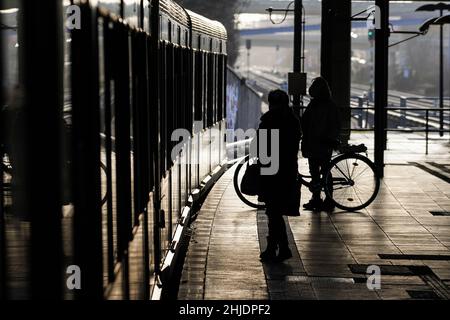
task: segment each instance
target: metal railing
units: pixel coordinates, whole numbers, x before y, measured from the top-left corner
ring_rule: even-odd
[[[245,156],[249,154],[250,149],[250,145],[253,140],[253,138],[249,138],[251,139],[242,140],[226,144],[228,159],[232,160],[231,161],[231,162],[239,160],[240,158]]]
[[[428,156],[429,152],[429,135],[432,133],[441,133],[442,131],[439,126],[438,120],[435,120],[436,113],[444,112],[449,119],[450,117],[450,108],[446,108],[442,109],[438,108],[402,108],[388,107],[386,110],[389,116],[394,117],[398,117],[400,125],[396,128],[390,127],[385,128],[386,132],[420,133],[425,133],[426,153]],[[352,128],[351,131],[374,131],[374,126],[368,127],[370,118],[374,116],[375,112],[375,107],[351,107],[352,119],[357,111],[356,119],[360,120],[359,124],[360,128]],[[402,127],[401,124],[407,124],[408,120],[412,123],[423,124],[416,127],[411,126],[407,127]],[[450,135],[450,121],[447,121],[447,123],[444,127],[444,132],[446,132]],[[365,124],[361,123],[364,118]]]

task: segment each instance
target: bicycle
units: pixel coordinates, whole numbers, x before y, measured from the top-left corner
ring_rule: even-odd
[[[327,198],[332,199],[336,207],[342,210],[353,212],[363,209],[369,206],[376,198],[380,189],[381,182],[375,165],[367,156],[367,147],[363,145],[355,146],[350,146],[340,147],[337,154],[333,157],[328,166],[323,172],[320,184],[321,190],[326,193]],[[237,165],[233,180],[235,190],[238,196],[244,203],[253,208],[260,209],[265,209],[265,204],[258,202],[257,196],[248,196],[243,194],[240,190],[240,183],[244,173],[248,162],[257,161],[248,155]],[[299,173],[298,177],[301,184],[307,187],[311,190],[311,177],[303,174]]]

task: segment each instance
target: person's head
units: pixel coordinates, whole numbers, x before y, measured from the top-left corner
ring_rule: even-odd
[[[289,97],[286,92],[285,92],[281,90],[275,90],[270,92],[268,97],[269,107],[270,110],[278,108],[289,107]]]
[[[312,84],[309,89],[309,95],[314,99],[327,100],[331,98],[331,90],[327,81],[322,77],[318,77],[313,80]]]

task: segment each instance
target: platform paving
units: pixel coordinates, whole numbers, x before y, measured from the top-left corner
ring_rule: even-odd
[[[178,298],[182,300],[191,299],[280,299],[284,300],[323,299],[327,300],[368,299],[450,299],[450,216],[431,215],[430,211],[444,212],[450,210],[450,183],[444,179],[449,175],[450,161],[449,144],[443,140],[435,140],[429,147],[435,153],[428,156],[417,146],[419,137],[412,135],[393,135],[390,141],[396,148],[387,152],[386,176],[382,183],[380,194],[376,201],[368,208],[359,212],[351,213],[338,210],[332,213],[315,213],[303,211],[301,217],[287,219],[294,257],[283,264],[264,264],[259,261],[260,250],[265,246],[266,223],[264,211],[254,210],[243,205],[235,194],[232,182],[234,167],[225,174],[211,192],[192,227],[193,234],[184,267]],[[378,265],[382,269],[381,290],[372,291],[367,288],[367,275],[365,271],[368,265]],[[369,135],[354,135],[356,141],[365,141],[373,153]],[[302,188],[302,203],[308,202],[310,196],[309,191]],[[431,168],[427,171],[421,165]],[[306,164],[301,160],[301,167]]]

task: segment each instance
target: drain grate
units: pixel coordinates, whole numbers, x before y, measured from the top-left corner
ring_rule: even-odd
[[[450,216],[450,212],[448,211],[430,211],[430,213],[434,216]]]
[[[360,277],[357,277],[353,278],[353,279],[356,284],[368,283],[367,282],[368,279],[365,276],[364,278]]]
[[[432,290],[423,291],[411,290],[411,295],[421,296],[421,291],[423,296],[430,296],[429,292],[433,292],[438,298],[429,298],[432,299],[450,299],[450,291],[448,287],[440,280],[428,266],[416,266],[384,265],[380,265],[381,273],[382,275],[393,276],[416,276],[421,278]],[[349,267],[351,271],[355,274],[366,274],[369,265],[364,265],[350,264]]]
[[[380,254],[378,255],[381,259],[392,260],[421,260],[440,261],[450,261],[450,255],[440,255],[412,254]]]
[[[429,290],[422,290],[424,291],[416,290],[406,290],[406,291],[412,299],[427,300],[442,300],[442,298],[433,291]]]
[[[297,276],[288,276],[284,279],[288,282],[302,283],[306,284],[317,283],[327,283],[331,284],[335,283],[354,284],[355,282],[354,278],[349,278],[327,277],[319,277]]]
[[[379,265],[381,272],[383,275],[404,276],[412,276],[416,275],[412,269],[411,271],[411,267],[407,266],[382,265]],[[350,264],[349,267],[352,273],[357,274],[367,274],[367,272],[369,265]]]

